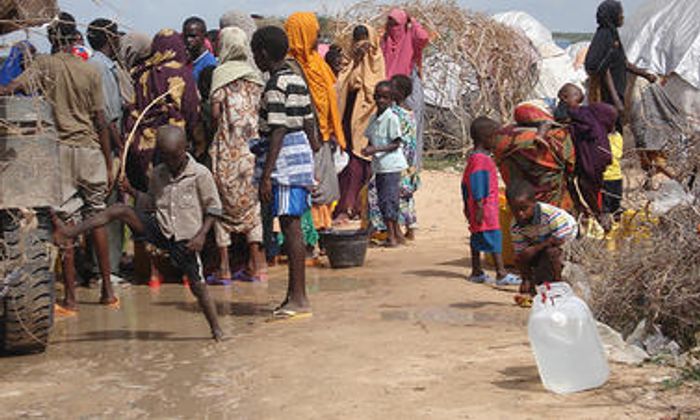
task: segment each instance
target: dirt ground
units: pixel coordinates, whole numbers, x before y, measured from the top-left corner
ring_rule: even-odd
[[[542,388],[527,339],[526,325],[528,311],[511,306],[512,292],[467,283],[467,233],[459,202],[459,173],[425,172],[417,203],[421,228],[416,243],[399,250],[371,249],[364,268],[336,271],[325,268],[308,269],[309,289],[314,311],[312,319],[283,322],[268,322],[271,306],[281,299],[286,285],[285,267],[273,268],[269,285],[239,284],[214,290],[220,315],[230,340],[218,345],[209,341],[205,321],[185,287],[169,284],[154,292],[144,285],[119,287],[123,308],[117,312],[96,305],[96,290],[80,290],[81,311],[79,317],[57,322],[48,352],[42,355],[0,358],[0,418],[90,418],[329,419],[402,419],[425,418],[451,419],[574,418],[700,418],[698,389],[687,386],[666,390],[660,382],[672,372],[654,365],[635,367],[613,364],[611,381],[599,390],[566,396],[553,395]]]

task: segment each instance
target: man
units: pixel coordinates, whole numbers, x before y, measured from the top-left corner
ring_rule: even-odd
[[[200,17],[190,17],[184,21],[182,32],[184,39],[193,68],[193,74],[196,81],[199,82],[199,76],[203,69],[210,66],[217,66],[217,61],[213,54],[205,47],[205,42],[207,31],[206,23]]]
[[[80,208],[83,218],[105,208],[105,200],[111,185],[110,172],[112,161],[108,127],[105,118],[101,75],[98,70],[70,53],[75,34],[75,24],[70,22],[57,22],[50,30],[53,55],[38,56],[26,71],[6,87],[0,89],[0,94],[4,95],[19,91],[29,92],[36,85],[53,107],[53,116],[58,131],[62,186],[64,204],[61,209],[63,213],[73,214]],[[114,294],[110,279],[110,264],[108,250],[108,237],[105,228],[97,228],[92,233],[102,279],[102,285],[100,303],[114,307],[118,306],[118,300]],[[57,306],[60,314],[74,315],[76,310],[74,252],[73,247],[67,247],[62,254],[65,291],[63,307]]]
[[[76,226],[66,226],[59,219],[54,218],[57,242],[62,243],[67,239],[107,224],[115,220],[119,220],[129,225],[134,235],[140,239],[168,252],[172,265],[188,277],[191,291],[195,296],[209,324],[213,340],[221,341],[223,333],[219,325],[214,303],[208,293],[202,273],[202,267],[199,254],[203,248],[206,236],[222,213],[221,203],[212,174],[186,153],[185,131],[177,126],[169,125],[159,128],[157,135],[157,145],[164,162],[154,168],[147,194],[136,190],[125,180],[120,184],[123,190],[136,198],[138,210],[120,203],[113,205]]]

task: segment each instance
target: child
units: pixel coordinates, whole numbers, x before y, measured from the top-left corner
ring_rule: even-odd
[[[375,173],[379,205],[387,230],[386,247],[396,247],[403,238],[398,223],[401,173],[409,167],[402,151],[402,137],[400,119],[392,109],[393,99],[392,87],[390,81],[381,81],[375,87],[374,97],[377,107],[377,113],[371,118],[365,134],[371,144],[361,151],[364,156],[373,157],[372,164]]]
[[[417,127],[414,114],[405,102],[412,95],[413,85],[411,78],[405,75],[394,75],[391,80],[395,103],[393,109],[399,118],[403,135],[403,152],[409,167],[402,175],[400,194],[400,212],[399,219],[406,229],[405,238],[409,240],[415,240],[415,229],[417,225],[417,220],[414,195],[420,184],[417,165]]]
[[[500,229],[497,168],[489,152],[499,127],[498,123],[486,117],[478,117],[471,123],[470,134],[474,144],[474,148],[468,158],[462,181],[463,211],[469,223],[471,234],[470,242],[471,250],[472,272],[469,280],[476,283],[494,282],[483,270],[481,266],[480,256],[481,252],[493,254],[496,263],[497,285],[518,285],[522,282],[518,277],[506,272],[501,254],[502,250],[502,235]]]
[[[187,146],[185,132],[177,126],[164,126],[159,129],[157,135],[157,146],[165,162],[154,168],[147,194],[137,191],[124,179],[122,189],[136,198],[139,210],[122,204],[116,204],[75,226],[67,226],[58,218],[54,216],[57,240],[60,244],[83,233],[117,220],[121,221],[129,226],[135,236],[168,252],[172,264],[188,277],[190,287],[206,317],[214,340],[222,341],[223,333],[218,323],[215,307],[208,293],[203,277],[199,254],[203,247],[207,234],[223,210],[212,175],[205,167],[197,163],[186,151]]]
[[[511,228],[513,245],[516,256],[516,263],[523,280],[520,289],[521,296],[516,296],[516,303],[522,306],[529,306],[535,293],[535,286],[547,282],[557,282],[562,280],[562,245],[567,241],[577,237],[578,227],[574,217],[558,207],[536,201],[534,188],[530,184],[524,182],[509,184],[507,191],[507,199],[515,220]]]
[[[623,154],[623,137],[619,132],[615,131],[608,135],[610,143],[612,162],[606,169],[603,175],[602,207],[604,218],[604,227],[609,230],[613,220],[617,220],[620,215],[621,205],[621,201],[623,193],[623,179],[620,161]]]
[[[260,71],[269,72],[270,77],[264,89],[259,112],[259,129],[263,145],[267,149],[264,166],[260,179],[260,196],[262,205],[271,207],[270,216],[279,218],[285,240],[285,247],[288,258],[289,284],[285,301],[273,312],[274,318],[283,319],[308,317],[312,314],[306,293],[305,280],[305,248],[303,243],[301,218],[310,208],[310,191],[314,185],[314,168],[313,153],[310,141],[316,142],[310,93],[304,79],[294,71],[285,60],[289,47],[287,36],[282,28],[267,26],[256,31],[250,41],[255,61]],[[318,150],[319,145],[314,144],[314,149]]]

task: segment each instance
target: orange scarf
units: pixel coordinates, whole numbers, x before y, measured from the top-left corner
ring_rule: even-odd
[[[341,148],[345,149],[346,145],[339,112],[335,87],[336,78],[330,68],[315,48],[320,28],[318,21],[314,13],[308,12],[299,12],[290,15],[285,24],[285,30],[289,40],[290,54],[300,65],[305,75],[316,110],[320,132],[323,140],[328,141],[333,136]]]

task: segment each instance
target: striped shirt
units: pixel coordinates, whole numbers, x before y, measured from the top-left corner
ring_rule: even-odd
[[[305,120],[313,119],[310,94],[307,85],[302,77],[294,72],[287,63],[272,74],[265,87],[260,105],[259,118],[259,129],[261,137],[267,137],[277,127],[283,126],[290,132],[303,130]]]
[[[512,226],[512,242],[516,255],[522,252],[528,247],[539,244],[552,237],[566,241],[576,237],[578,230],[578,226],[574,217],[565,211],[557,207],[541,202],[536,203],[534,215],[531,223],[524,225],[519,225],[515,220]]]

